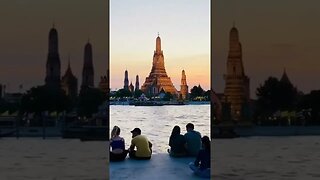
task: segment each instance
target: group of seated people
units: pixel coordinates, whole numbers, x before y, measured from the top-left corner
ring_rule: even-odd
[[[189,163],[189,166],[194,173],[199,176],[204,177],[210,177],[210,140],[208,136],[201,137],[200,133],[194,130],[194,125],[191,123],[187,123],[186,128],[187,132],[183,135],[181,134],[181,130],[179,126],[175,126],[172,131],[171,135],[169,139],[169,143],[170,149],[168,149],[168,152],[171,157],[196,157],[194,162]],[[110,155],[110,161],[124,161],[128,153],[130,158],[140,160],[146,160],[151,159],[152,149],[152,143],[143,135],[141,135],[141,131],[139,128],[135,128],[131,131],[132,137],[130,148],[127,151],[125,148],[125,141],[120,135],[120,128],[115,125],[111,133],[110,145],[112,149],[111,148]]]

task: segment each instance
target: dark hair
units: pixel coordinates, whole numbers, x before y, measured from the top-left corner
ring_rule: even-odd
[[[174,136],[179,135],[181,131],[179,126],[174,126],[174,127],[172,131],[171,136]]]
[[[205,149],[206,150],[210,151],[210,146],[211,146],[209,137],[207,136],[203,136],[201,140],[202,140],[202,143]]]
[[[188,123],[186,126],[187,130],[188,128],[193,129],[194,129],[194,125],[192,123]]]

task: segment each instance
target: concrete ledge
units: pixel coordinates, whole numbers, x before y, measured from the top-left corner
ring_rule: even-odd
[[[151,160],[133,160],[128,158],[122,162],[110,162],[110,179],[128,179],[151,180],[165,180],[184,179],[184,180],[203,179],[194,175],[188,165],[189,163],[194,161],[196,159],[191,157],[181,158],[174,158],[170,157],[167,153],[162,153],[158,154],[153,154]]]

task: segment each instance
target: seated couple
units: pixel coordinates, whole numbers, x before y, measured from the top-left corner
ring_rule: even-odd
[[[152,145],[145,136],[141,135],[141,131],[139,128],[135,128],[131,131],[132,135],[131,145],[129,149],[127,151],[125,148],[125,140],[121,137],[120,136],[120,129],[118,126],[114,126],[114,127],[111,133],[110,146],[112,149],[110,152],[110,161],[121,161],[125,160],[126,157],[129,152],[129,158],[141,160],[146,159],[146,160],[151,158],[152,150]]]
[[[188,123],[186,126],[187,133],[184,135],[180,134],[181,131],[179,126],[175,126],[172,131],[169,141],[169,146],[172,148],[168,151],[171,157],[183,157],[187,156],[196,157],[195,162],[190,163],[189,166],[194,172],[197,175],[203,177],[210,177],[210,140],[208,136],[201,137],[200,133],[194,130],[194,126],[192,123]]]

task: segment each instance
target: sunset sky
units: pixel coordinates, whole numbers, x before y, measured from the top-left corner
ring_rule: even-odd
[[[78,78],[78,85],[81,85],[81,77],[83,62],[84,47],[89,37],[93,50],[93,61],[95,73],[95,84],[97,85],[100,80],[100,76],[106,74],[107,58],[107,2],[103,0],[87,1],[89,0],[68,0],[64,1],[50,0],[30,0],[26,1],[22,0],[2,0],[0,3],[0,20],[1,24],[0,33],[0,84],[5,84],[7,87],[7,92],[17,92],[20,84],[23,84],[23,91],[28,90],[30,87],[44,84],[46,63],[48,50],[48,39],[49,31],[52,27],[53,21],[58,32],[59,44],[59,50],[61,65],[61,76],[63,76],[66,70],[68,61],[68,54],[70,54],[72,71]]]
[[[135,76],[139,74],[140,87],[151,71],[153,55],[155,48],[157,33],[159,32],[161,39],[166,71],[176,88],[180,91],[181,73],[184,68],[186,73],[189,90],[194,86],[200,84],[204,89],[208,90],[210,86],[210,0],[163,0],[159,1],[153,0],[111,0],[110,5],[110,74],[111,72],[110,81],[112,90],[123,88],[124,78],[124,72],[127,68],[129,76],[129,80],[135,85]]]
[[[225,84],[224,85],[223,75],[226,71],[226,63],[228,52],[229,32],[232,27],[233,21],[235,21],[235,25],[239,31],[240,42],[242,43],[243,61],[246,75],[250,78],[251,97],[255,98],[255,91],[259,84],[261,84],[270,76],[280,78],[285,68],[291,82],[300,90],[307,93],[314,89],[320,89],[319,76],[320,78],[320,26],[319,22],[320,16],[320,1],[316,0],[310,0],[306,1],[300,0],[270,0],[266,1],[248,0],[215,0],[213,6],[213,44],[212,50],[213,60],[213,86],[216,92],[223,92]]]

